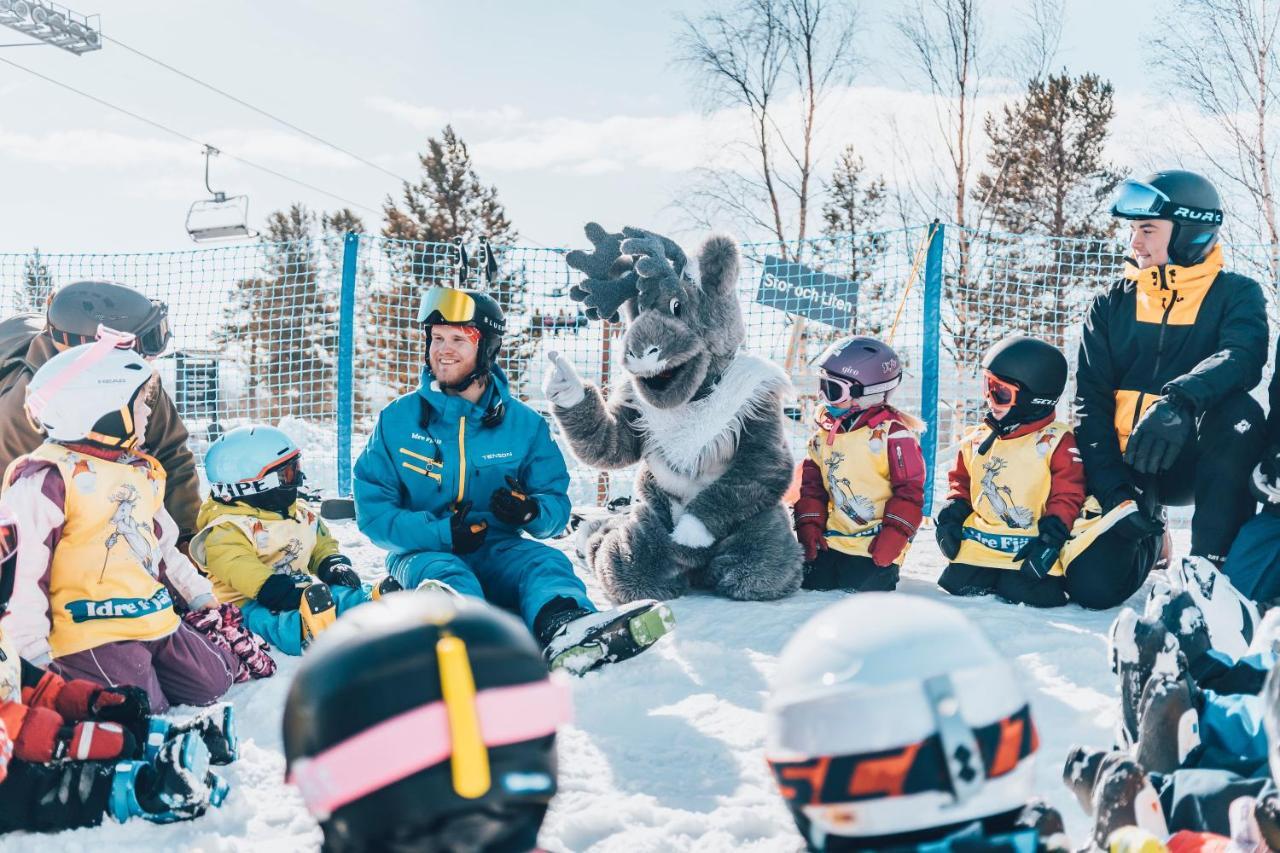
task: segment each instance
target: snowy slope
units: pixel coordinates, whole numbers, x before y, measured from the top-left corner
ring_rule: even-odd
[[[700,595],[676,601],[677,632],[640,658],[574,682],[577,723],[560,734],[561,789],[545,824],[540,843],[549,851],[790,851],[802,849],[789,815],[776,797],[763,757],[763,701],[777,657],[789,634],[820,608],[838,600],[841,594],[808,592],[777,603],[741,603]],[[1042,741],[1038,774],[1040,792],[1063,811],[1073,838],[1085,838],[1086,819],[1060,781],[1061,765],[1068,748],[1078,743],[1106,746],[1117,715],[1115,680],[1106,667],[1106,632],[1114,613],[1093,613],[1070,607],[1047,612],[1006,605],[991,599],[950,600],[932,584],[944,562],[927,531],[910,553],[900,591],[949,600],[981,625],[1024,674]],[[294,792],[284,785],[280,718],[295,660],[280,655],[276,677],[232,688],[244,740],[241,760],[226,772],[234,788],[224,807],[196,822],[162,827],[137,821],[45,837],[11,836],[0,839],[0,851],[167,850],[315,850],[321,835]],[[381,554],[348,523],[338,523],[336,532],[364,575],[381,574]],[[1177,552],[1185,553],[1185,531],[1180,531]],[[597,587],[591,595],[604,604]]]

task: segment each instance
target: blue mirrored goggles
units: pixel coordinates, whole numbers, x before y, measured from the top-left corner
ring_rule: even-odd
[[[1223,217],[1222,210],[1193,207],[1176,204],[1162,190],[1143,182],[1129,179],[1122,182],[1118,189],[1111,208],[1112,215],[1120,218],[1141,220],[1146,219],[1165,219],[1196,224],[1221,224]]]

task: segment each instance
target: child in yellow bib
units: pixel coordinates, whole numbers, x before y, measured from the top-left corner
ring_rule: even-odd
[[[215,593],[221,602],[239,605],[247,627],[287,654],[296,655],[340,614],[400,586],[389,577],[375,588],[364,585],[322,520],[297,495],[302,479],[299,450],[284,432],[269,426],[238,427],[215,440],[204,457],[212,493],[199,510],[198,530],[189,547],[192,558],[213,580]]]
[[[810,438],[807,457],[802,464],[800,495],[794,507],[795,532],[806,554],[804,588],[889,591],[896,588],[901,563],[921,520],[925,469],[917,432],[922,426],[918,420],[888,405],[889,393],[901,382],[902,370],[897,354],[887,345],[871,337],[857,336],[836,341],[818,360],[822,409],[817,410],[817,432]]]
[[[1119,603],[1137,588],[1128,576],[1130,544],[1101,536],[1136,507],[1131,502],[1104,516],[1095,500],[1086,495],[1085,474],[1071,427],[1056,419],[1055,406],[1065,387],[1068,368],[1064,355],[1048,343],[1025,336],[1011,336],[994,345],[984,356],[984,395],[988,411],[983,423],[966,434],[949,477],[949,502],[936,516],[936,537],[950,563],[939,578],[939,586],[954,595],[995,594],[1011,602],[1041,607],[1061,606],[1072,600],[1089,607],[1109,607]]]
[[[3,503],[16,517],[21,541],[12,608],[4,627],[23,657],[66,678],[84,678],[109,686],[137,686],[146,690],[152,710],[160,714],[172,704],[210,704],[230,688],[236,661],[180,620],[174,604],[193,610],[216,607],[211,585],[176,548],[177,525],[164,509],[165,472],[157,461],[137,448],[149,410],[147,400],[156,373],[130,346],[133,338],[104,330],[101,340],[59,353],[38,370],[27,389],[26,412],[49,436],[38,449],[13,461],[4,475]]]

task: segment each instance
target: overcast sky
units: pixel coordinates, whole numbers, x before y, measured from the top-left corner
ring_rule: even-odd
[[[102,31],[406,177],[415,177],[424,140],[450,121],[470,147],[483,180],[496,185],[518,230],[543,245],[581,242],[580,225],[588,219],[669,228],[683,224],[670,203],[684,191],[690,169],[714,160],[731,132],[732,122],[703,115],[690,75],[672,62],[680,12],[695,14],[709,2],[578,0],[431,2],[181,2],[153,0],[75,0],[75,11],[101,14]],[[201,149],[0,63],[0,251],[125,251],[190,247],[183,226],[188,204],[204,195]],[[0,48],[0,56],[373,209],[398,188],[397,180],[290,132],[109,42],[103,50],[77,57],[51,47]],[[1143,29],[1153,19],[1158,3],[1068,0],[1058,64],[1099,73],[1116,84],[1119,109],[1113,155],[1136,169],[1150,166],[1148,109],[1159,100]],[[888,172],[895,159],[888,118],[927,137],[932,113],[928,98],[905,83],[889,23],[892,0],[865,0],[862,8],[864,69],[823,129],[821,153],[830,160],[845,142],[856,143],[873,168]],[[343,203],[223,159],[214,161],[214,186],[248,194],[256,225],[269,211],[299,200],[320,211]],[[995,45],[1015,26],[1021,2],[989,0]],[[21,35],[0,27],[0,42],[21,42]],[[380,216],[359,210],[374,231]],[[987,106],[997,103],[1000,87],[993,84]],[[928,151],[907,151],[920,162]]]

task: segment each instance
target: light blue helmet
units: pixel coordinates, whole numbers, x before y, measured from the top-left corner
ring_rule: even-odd
[[[259,494],[284,486],[296,487],[302,480],[299,468],[300,450],[285,432],[274,427],[262,425],[248,425],[235,428],[219,437],[207,450],[204,461],[206,475],[214,496],[223,500],[235,500]]]

